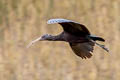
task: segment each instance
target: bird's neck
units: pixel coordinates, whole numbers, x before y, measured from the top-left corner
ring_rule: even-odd
[[[61,34],[54,36],[52,35],[46,39],[49,41],[64,41],[63,37],[61,35],[63,34]]]

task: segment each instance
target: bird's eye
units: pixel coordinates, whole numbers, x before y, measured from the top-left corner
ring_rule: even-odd
[[[52,35],[46,34],[41,37],[44,38],[51,36]]]

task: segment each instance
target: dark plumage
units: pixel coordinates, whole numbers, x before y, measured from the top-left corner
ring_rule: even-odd
[[[63,32],[60,34],[56,36],[51,36],[53,35],[46,34],[39,38],[38,38],[30,43],[29,46],[37,41],[42,41],[46,40],[51,41],[65,41],[69,43],[74,53],[83,59],[83,58],[87,59],[85,58],[90,58],[92,56],[91,52],[92,54],[93,50],[95,44],[99,46],[108,52],[108,49],[103,45],[96,43],[96,41],[102,41],[104,42],[105,40],[103,38],[96,36],[91,35],[89,31],[84,25],[77,22],[71,21],[72,20],[62,19],[51,19],[46,23],[50,24],[54,24],[57,23],[61,25],[63,29]]]

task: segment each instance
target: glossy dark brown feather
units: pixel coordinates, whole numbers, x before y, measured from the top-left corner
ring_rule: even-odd
[[[93,50],[95,44],[92,42],[86,42],[84,43],[70,43],[70,45],[72,49],[75,54],[83,59],[89,58],[93,55],[90,53],[94,51]]]
[[[63,27],[64,31],[65,31],[72,34],[76,36],[81,36],[90,35],[90,33],[87,28],[83,25],[78,23],[72,22],[66,22],[62,23],[58,23]]]
[[[69,33],[70,34],[77,36],[81,36],[90,35],[90,32],[89,31],[84,25],[74,21],[65,19],[51,19],[46,23],[50,24],[54,24],[57,23],[61,25],[63,27],[64,31]]]

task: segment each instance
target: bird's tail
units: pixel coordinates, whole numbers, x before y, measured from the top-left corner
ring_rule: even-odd
[[[90,35],[89,37],[93,40],[95,41],[99,40],[97,41],[104,41],[102,42],[106,41],[102,38],[97,36]]]

